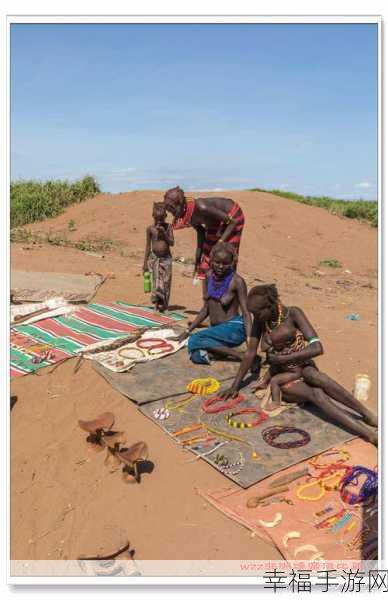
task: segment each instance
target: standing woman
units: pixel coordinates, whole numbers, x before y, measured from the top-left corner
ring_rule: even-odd
[[[300,365],[302,369],[302,378],[289,382],[281,388],[284,400],[301,403],[310,402],[315,405],[336,424],[344,427],[377,446],[378,438],[376,416],[361,402],[335,381],[325,374],[320,372],[312,359],[323,354],[323,347],[316,332],[302,310],[297,307],[288,307],[281,304],[276,285],[259,285],[251,289],[248,295],[247,308],[254,316],[251,336],[248,343],[248,348],[236,377],[230,389],[224,392],[223,396],[230,397],[236,395],[243,379],[255,359],[262,334],[266,331],[272,335],[276,334],[287,340],[288,348],[287,352],[279,354],[270,349],[267,355],[267,362],[272,366],[287,369],[287,365]],[[345,405],[359,415],[358,420],[342,409]],[[304,343],[300,344],[300,336],[302,336]]]
[[[165,193],[164,200],[165,207],[174,217],[173,226],[175,230],[192,226],[197,231],[197,245],[195,257],[194,275],[203,280],[210,267],[210,253],[213,247],[218,243],[228,242],[234,249],[237,263],[241,238],[245,220],[241,207],[231,199],[221,197],[190,199],[186,198],[183,190],[178,186],[169,190]]]

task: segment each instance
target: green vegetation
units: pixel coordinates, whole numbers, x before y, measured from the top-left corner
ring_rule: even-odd
[[[11,222],[11,228],[20,226],[47,218],[54,217],[63,212],[66,207],[72,204],[81,202],[86,199],[92,197],[101,191],[96,180],[91,176],[87,176],[82,179],[72,183],[65,181],[53,181],[41,182],[32,180],[28,181],[16,181],[11,183],[10,196]]]
[[[269,190],[258,188],[254,188],[249,191],[255,191],[266,192],[297,201],[304,204],[311,205],[324,208],[333,214],[349,218],[361,220],[369,222],[374,227],[378,227],[378,206],[377,201],[366,201],[364,200],[350,201],[335,199],[324,196],[304,196],[294,193],[275,189]]]
[[[98,252],[107,252],[113,249],[116,243],[112,240],[101,236],[89,236],[85,238],[74,241],[68,240],[66,236],[66,232],[54,232],[50,231],[49,233],[33,232],[22,227],[11,229],[10,241],[16,243],[23,243],[40,244],[47,243],[55,246],[72,247],[83,251]]]
[[[328,258],[330,259],[325,259],[320,261],[319,266],[325,266],[333,268],[340,268],[343,266],[341,262],[338,259],[334,258]]]
[[[72,232],[76,231],[77,228],[76,227],[75,222],[72,218],[68,223],[68,229],[71,233]]]

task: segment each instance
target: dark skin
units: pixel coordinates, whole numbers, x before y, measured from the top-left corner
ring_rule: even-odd
[[[205,235],[206,227],[216,227],[223,223],[229,223],[218,241],[220,243],[226,242],[231,237],[236,225],[236,220],[228,216],[228,212],[230,211],[234,204],[232,200],[228,198],[218,197],[202,198],[195,199],[195,207],[191,223],[192,227],[197,231],[197,245],[195,257],[194,276],[196,275],[200,262]],[[167,211],[171,213],[176,218],[182,217],[186,210],[187,202],[183,190],[177,190],[170,194],[165,196],[164,203]]]
[[[240,314],[240,309],[244,321],[247,337],[251,336],[250,335],[252,323],[250,314],[247,308],[247,287],[244,279],[236,273],[233,278],[227,292],[218,300],[209,297],[205,293],[204,303],[198,315],[185,332],[178,337],[178,341],[183,341],[197,327],[208,317],[212,326],[217,325],[231,319]],[[218,251],[214,252],[211,262],[211,268],[216,278],[221,280],[230,272],[233,267],[233,259],[228,252],[223,251],[221,247]],[[207,351],[218,358],[232,358],[239,361],[243,358],[244,354],[233,348],[218,346]],[[205,286],[206,292],[210,274],[205,281]]]
[[[151,250],[157,257],[164,257],[171,256],[170,248],[174,245],[174,240],[173,231],[171,225],[166,222],[166,217],[167,215],[165,210],[155,209],[153,212],[154,224],[146,228],[146,244],[143,267],[143,274],[148,270],[148,261]],[[166,308],[161,305],[157,304],[156,307],[159,310]]]
[[[268,406],[268,410],[272,411],[281,405],[281,387],[286,384],[297,380],[302,377],[303,370],[303,366],[291,365],[289,364],[282,366],[271,366],[263,378],[256,384],[255,389],[266,389],[267,385],[270,384],[272,401]],[[272,350],[280,352],[292,344],[298,331],[290,319],[287,319],[270,332],[263,333],[261,341],[261,350],[268,354]]]
[[[335,422],[342,425],[361,437],[376,445],[378,440],[377,431],[367,425],[377,426],[376,416],[362,403],[355,398],[346,390],[327,375],[319,372],[315,366],[303,367],[302,373],[304,381],[282,390],[284,400],[301,403],[306,402],[314,404],[325,414]],[[278,317],[277,307],[268,307],[265,297],[258,295],[248,296],[247,307],[254,316],[252,331],[247,350],[232,386],[222,394],[225,398],[235,397],[245,376],[257,354],[259,343],[265,328],[265,323],[269,321],[276,321]],[[284,356],[267,352],[267,362],[273,367],[286,369],[288,363],[303,365],[314,358],[323,354],[323,348],[321,343],[317,341],[298,351]],[[290,332],[297,329],[303,333],[305,340],[318,335],[301,309],[296,307],[291,307],[282,327]],[[355,420],[341,409],[341,404],[350,408],[361,416],[363,420]]]

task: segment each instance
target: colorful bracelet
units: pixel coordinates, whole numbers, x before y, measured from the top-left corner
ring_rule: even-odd
[[[132,347],[128,347],[130,348],[122,348],[118,350],[117,354],[122,358],[129,360],[136,360],[140,358],[144,358],[146,357],[146,353],[143,349]],[[127,352],[131,353],[135,352],[140,353],[136,356],[128,356]]]
[[[217,392],[220,387],[220,383],[217,379],[210,377],[206,378],[201,378],[192,380],[187,386],[187,391],[194,394],[203,395],[208,395]]]
[[[273,426],[275,427],[270,427],[264,430],[262,434],[264,441],[271,446],[280,449],[290,449],[304,446],[308,444],[311,440],[309,433],[299,428],[279,426]],[[285,442],[278,442],[276,441],[279,436],[285,434],[291,434],[293,433],[302,436],[298,439]]]
[[[242,429],[247,428],[252,428],[257,426],[268,418],[267,414],[261,410],[254,408],[246,408],[239,411],[233,413],[229,413],[226,417],[229,426]],[[245,414],[254,414],[259,415],[250,422],[239,421],[235,421],[233,417],[239,416]]]

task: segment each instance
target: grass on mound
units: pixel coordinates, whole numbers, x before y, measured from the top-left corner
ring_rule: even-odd
[[[32,180],[23,180],[12,182],[10,188],[10,198],[11,228],[18,227],[30,223],[43,220],[50,217],[55,217],[64,211],[69,205],[80,202],[101,192],[99,186],[94,177],[90,176],[85,177],[72,183],[60,180],[43,182]]]
[[[249,191],[254,191],[267,192],[305,204],[324,208],[333,214],[349,218],[362,220],[370,223],[374,227],[378,227],[378,205],[377,201],[371,201],[361,200],[349,201],[336,199],[324,196],[305,196],[290,192],[275,189],[269,190],[258,188],[254,188]]]

